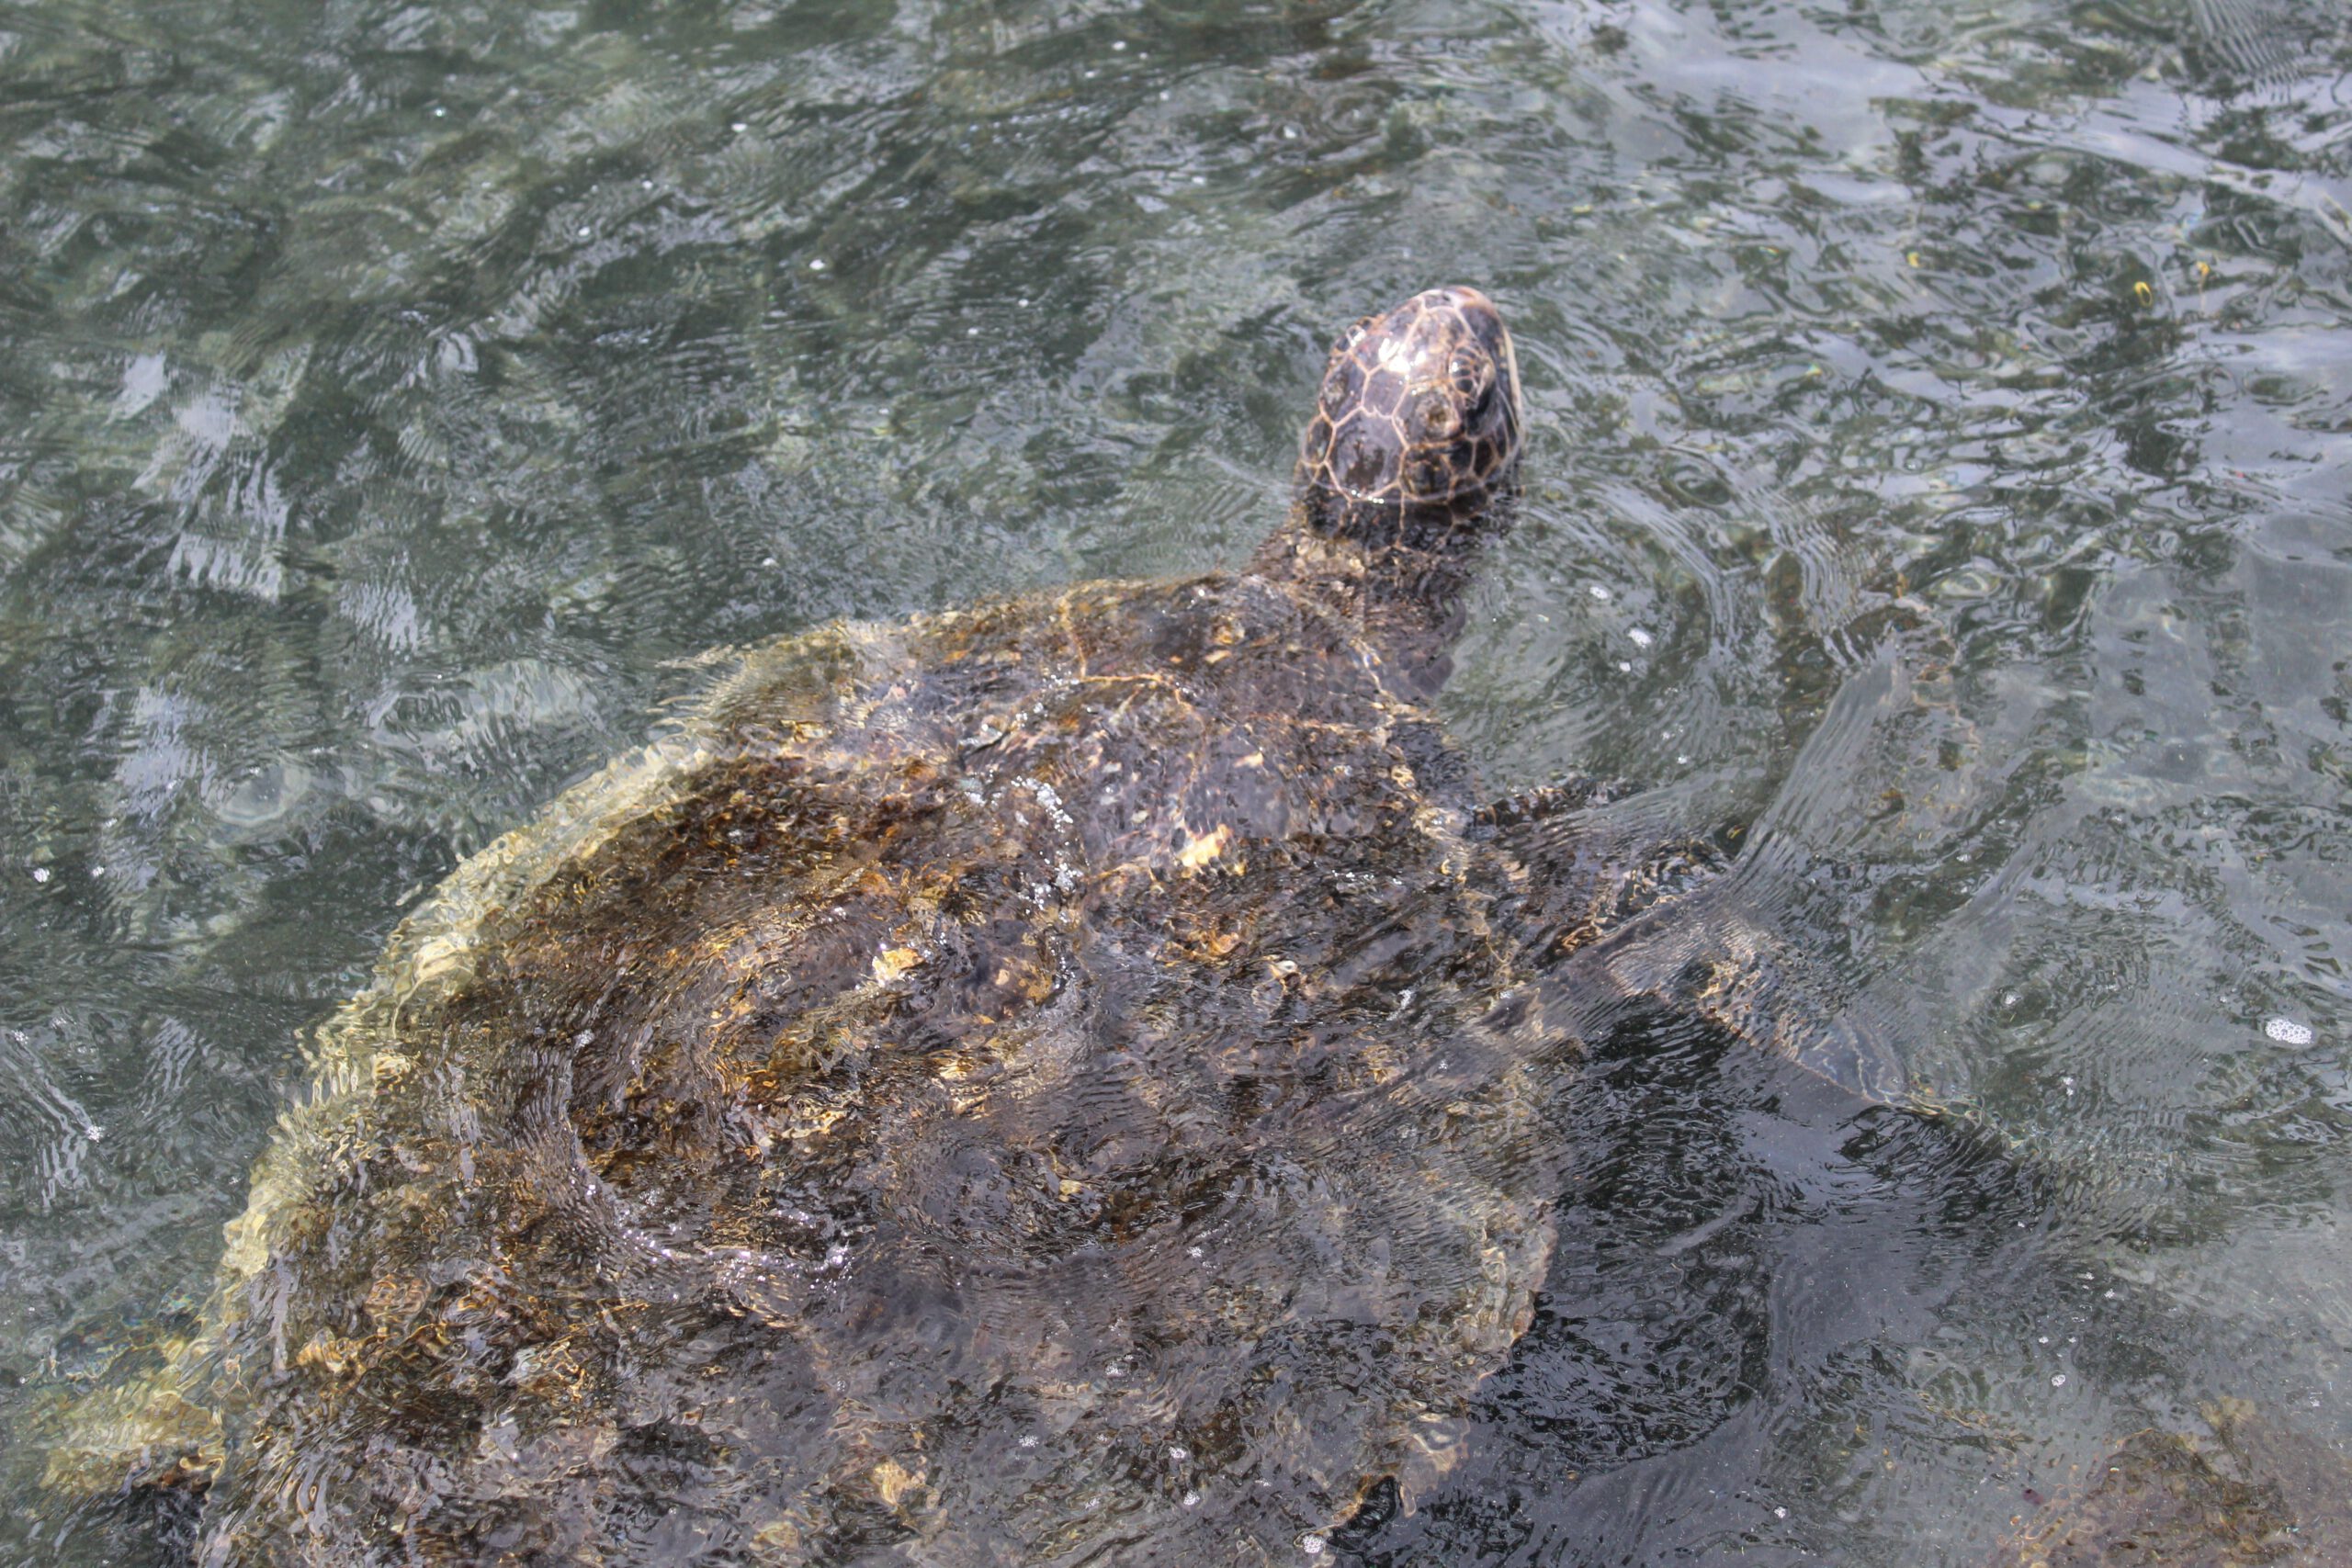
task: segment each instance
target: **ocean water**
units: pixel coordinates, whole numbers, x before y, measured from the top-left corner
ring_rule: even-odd
[[[1901,1055],[1915,1100],[1957,1107],[1977,1136],[1854,1108],[1720,1042],[1620,1040],[1599,1054],[1573,1122],[1577,1165],[1538,1320],[1478,1399],[1442,1486],[1359,1520],[1327,1550],[1362,1562],[1971,1562],[2124,1435],[2240,1400],[2324,1444],[2352,1437],[2352,24],[2289,0],[987,3],[849,0],[656,6],[49,1],[0,6],[0,1431],[107,1377],[202,1300],[254,1161],[306,1082],[305,1033],[365,980],[390,928],[447,870],[650,729],[704,649],[1068,581],[1235,566],[1278,520],[1322,355],[1344,322],[1435,282],[1487,288],[1515,330],[1532,426],[1519,522],[1489,552],[1442,712],[1497,795],[1579,775],[1643,784],[1665,818],[1748,844],[1761,895]],[[0,1562],[169,1562],[186,1522],[138,1501],[58,1502],[19,1436],[1,1470]]]

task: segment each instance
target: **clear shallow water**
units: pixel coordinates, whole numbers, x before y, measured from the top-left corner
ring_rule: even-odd
[[[2352,550],[2346,504],[2352,40],[2321,6],[815,6],[687,9],[21,7],[0,13],[0,1354],[17,1406],[82,1377],[203,1291],[252,1160],[302,1079],[300,1032],[362,979],[399,911],[455,863],[645,729],[696,650],[848,615],[883,616],[1067,579],[1236,563],[1280,513],[1295,427],[1335,328],[1430,281],[1487,287],[1514,322],[1535,426],[1524,518],[1491,557],[1445,710],[1498,791],[1588,772],[1656,784],[1662,815],[1744,825],[1794,927],[1894,1030],[1923,1088],[1981,1108],[2022,1161],[1814,1103],[1784,1076],[1690,1043],[1623,1042],[1594,1073],[1544,1315],[1486,1398],[1448,1488],[1341,1546],[1373,1562],[1978,1561],[2022,1502],[2132,1428],[2234,1395],[2340,1438],[2352,1323],[2346,976]],[[9,1561],[142,1561],[138,1518],[59,1514],[19,1486],[0,1533]]]

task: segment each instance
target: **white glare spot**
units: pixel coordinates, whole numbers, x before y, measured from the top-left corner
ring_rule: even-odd
[[[761,565],[764,568],[774,568],[778,564],[777,558],[773,556],[763,557]]]
[[[821,272],[827,269],[827,262],[821,258],[812,258],[808,265],[809,270],[816,272]]]
[[[595,1034],[593,1030],[583,1029],[575,1035],[573,1042],[575,1048],[584,1048],[593,1043]]]
[[[1039,1439],[1035,1434],[1024,1434],[1019,1439],[1019,1446],[1023,1449],[1033,1449],[1036,1447]]]
[[[1028,298],[1023,297],[1017,299],[1016,303],[1019,308],[1028,308],[1031,302]]]
[[[1200,1494],[1195,1491],[1187,1493],[1182,1499],[1182,1506],[1189,1508],[1197,1506],[1200,1500]]]
[[[747,122],[737,121],[731,123],[731,130],[734,133],[741,134],[748,130]]]
[[[1606,586],[1597,583],[1589,585],[1588,592],[1596,600],[1605,602],[1611,599],[1611,592]]]
[[[1634,666],[1630,661],[1619,660],[1619,668],[1622,672],[1629,673],[1633,671]]]
[[[1170,91],[1162,90],[1158,94],[1159,101],[1169,101],[1170,96]]]
[[[104,876],[106,868],[102,866],[93,866],[89,874],[94,878],[98,878]]]
[[[654,186],[654,182],[650,179],[644,179],[640,181],[641,188],[648,190],[651,190]]]
[[[967,337],[977,337],[979,333],[979,329],[977,325],[967,328]]]
[[[1776,1506],[1773,1511],[1776,1517],[1783,1519],[1787,1518],[1787,1509],[1783,1506]]]
[[[1689,765],[1690,760],[1687,754],[1678,754],[1676,761],[1679,765]]]
[[[105,1128],[94,1123],[85,1125],[84,1131],[89,1141],[96,1142],[102,1140],[105,1135]]]
[[[1303,1551],[1310,1557],[1318,1555],[1325,1550],[1326,1540],[1321,1535],[1310,1534],[1301,1539],[1300,1545]]]
[[[1196,1259],[1203,1258],[1203,1248],[1197,1246],[1188,1247],[1188,1257]]]
[[[1191,176],[1191,182],[1196,186],[1205,185],[1206,179],[1204,175],[1196,174]]]
[[[432,111],[435,118],[445,118],[447,113],[446,107],[435,107]]]
[[[2050,1343],[2050,1337],[2047,1335],[2039,1337],[2037,1342],[2042,1345],[2046,1345]]]
[[[584,225],[578,230],[578,236],[584,239],[591,235],[591,227]]]
[[[1182,1446],[1171,1446],[1168,1450],[1170,1459],[1174,1461],[1181,1462],[1188,1459],[1189,1455],[1188,1450]]]
[[[1282,129],[1282,135],[1283,140],[1296,140],[1300,134],[1298,129],[1293,125],[1284,125]]]
[[[2295,1046],[2310,1045],[2314,1038],[2314,1032],[2310,1027],[2295,1021],[2281,1016],[2269,1019],[2264,1025],[2264,1033],[2274,1042]]]
[[[2052,1387],[2063,1387],[2067,1381],[2065,1374],[2054,1374],[2051,1381]]]
[[[1112,42],[1110,46],[1114,52],[1124,52],[1128,46],[1125,40],[1118,39]]]
[[[47,867],[37,867],[32,870],[31,875],[36,884],[45,884],[50,880],[51,873]]]
[[[1628,638],[1638,647],[1648,648],[1654,643],[1653,635],[1645,629],[1635,626],[1628,631]]]

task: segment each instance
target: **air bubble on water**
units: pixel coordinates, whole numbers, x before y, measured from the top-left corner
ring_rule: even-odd
[[[1036,1448],[1039,1440],[1035,1434],[1024,1434],[1018,1440],[1020,1447],[1025,1450]]]
[[[2052,1376],[2051,1382],[2052,1388],[2063,1387],[2067,1380],[2065,1374],[2060,1373]]]
[[[445,118],[447,113],[446,107],[437,106],[433,108],[432,113],[435,118]]]
[[[1621,671],[1630,673],[1634,669],[1631,661],[1620,660],[1618,666]]]
[[[93,1123],[85,1124],[84,1131],[88,1140],[95,1143],[102,1140],[105,1135],[105,1130],[102,1126]]]
[[[45,867],[34,867],[31,873],[33,880],[38,884],[46,884],[50,879],[51,874],[49,869]]]
[[[1773,1512],[1776,1518],[1786,1519],[1788,1512],[1785,1506],[1775,1506]]]
[[[1639,647],[1645,648],[1651,647],[1655,639],[1651,633],[1641,627],[1630,628],[1627,634],[1630,640]]]
[[[1206,184],[1206,175],[1199,174],[1195,174],[1191,176],[1191,183],[1196,186],[1203,186]]]
[[[1194,1259],[1199,1259],[1204,1255],[1202,1247],[1195,1246],[1187,1249],[1188,1257]]]
[[[808,265],[808,270],[815,272],[826,271],[827,264],[823,258],[812,258]]]
[[[90,874],[93,879],[104,876],[107,869],[101,865],[91,867]]]
[[[731,130],[737,134],[741,134],[748,130],[748,122],[739,121],[731,122]]]
[[[1300,1545],[1303,1551],[1310,1557],[1318,1555],[1325,1550],[1326,1542],[1325,1538],[1318,1534],[1309,1534],[1301,1539]]]
[[[1189,1452],[1187,1449],[1182,1446],[1171,1446],[1168,1450],[1170,1459],[1174,1461],[1182,1462],[1189,1458]]]
[[[2264,1033],[2273,1042],[2294,1046],[2310,1045],[2315,1038],[2314,1032],[2309,1026],[2283,1016],[2274,1016],[2265,1022]]]
[[[1297,140],[1300,133],[1297,126],[1285,124],[1282,129],[1282,135],[1284,140]]]
[[[588,225],[582,225],[578,231],[578,237],[584,239],[590,237],[592,230]]]
[[[1604,585],[1595,583],[1588,585],[1588,592],[1596,601],[1608,602],[1611,597],[1611,591]]]
[[[1110,48],[1114,52],[1125,52],[1128,46],[1126,41],[1123,39],[1116,39],[1112,41]]]
[[[1200,1494],[1194,1491],[1186,1493],[1182,1501],[1182,1506],[1189,1508],[1197,1506],[1200,1501]]]

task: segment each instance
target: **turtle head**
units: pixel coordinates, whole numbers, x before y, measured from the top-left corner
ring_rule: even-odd
[[[1286,583],[1347,615],[1396,668],[1413,671],[1433,691],[1449,665],[1443,651],[1463,625],[1463,594],[1481,543],[1504,525],[1504,500],[1514,492],[1522,423],[1520,382],[1511,338],[1492,301],[1474,288],[1432,288],[1348,328],[1335,346],[1301,446],[1296,496],[1286,523],[1261,547],[1250,566],[1253,573]]]
[[[1441,288],[1416,295],[1385,314],[1363,318],[1347,329],[1335,346],[1320,389],[1317,408],[1301,440],[1301,489],[1326,492],[1326,506],[1465,509],[1504,488],[1516,465],[1521,427],[1519,379],[1511,339],[1493,302],[1474,288]]]

